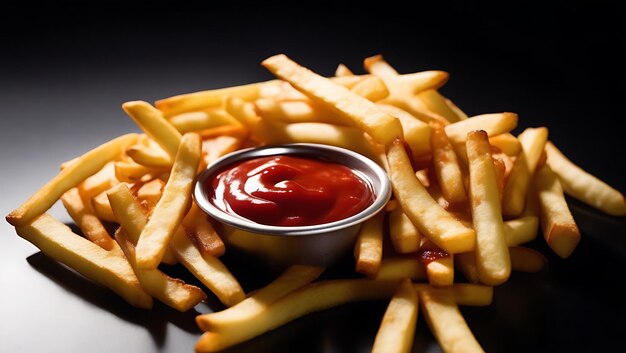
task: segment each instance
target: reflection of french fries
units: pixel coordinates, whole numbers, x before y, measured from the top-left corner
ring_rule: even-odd
[[[391,300],[387,309],[384,315],[373,345],[372,352],[381,353],[391,353],[395,352],[402,353],[410,352],[413,342],[414,335],[418,312],[418,298],[417,293],[412,285],[410,279],[402,281]]]
[[[621,193],[587,172],[573,163],[566,157],[549,141],[546,146],[547,156],[547,163],[557,175],[565,193],[570,195],[608,214],[616,216],[626,216],[626,201]]]
[[[61,196],[61,195],[87,178],[100,170],[109,162],[115,159],[123,153],[126,147],[134,143],[139,135],[136,134],[127,134],[112,140],[88,152],[66,167],[56,176],[40,189],[23,204],[15,210],[10,213],[6,218],[8,222],[15,226],[25,225],[38,216],[42,214],[54,204]]]

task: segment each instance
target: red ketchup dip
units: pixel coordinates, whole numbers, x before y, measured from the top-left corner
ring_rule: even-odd
[[[246,160],[226,167],[204,184],[205,191],[212,204],[226,213],[234,214],[260,224],[287,227],[317,225],[341,220],[357,214],[372,204],[375,198],[371,185],[363,178],[346,166],[314,158],[294,155],[279,155]]]

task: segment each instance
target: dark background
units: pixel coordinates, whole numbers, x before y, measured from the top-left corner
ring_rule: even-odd
[[[265,57],[282,52],[323,75],[331,75],[340,61],[360,73],[364,57],[380,53],[402,73],[433,69],[450,71],[451,79],[441,91],[470,115],[511,110],[520,115],[520,128],[545,125],[550,128],[550,138],[575,162],[623,192],[626,188],[623,167],[625,9],[622,1],[562,1],[510,4],[495,2],[416,2],[410,7],[385,0],[372,5],[325,2],[266,2],[250,5],[142,2],[130,4],[106,1],[88,8],[76,2],[63,1],[42,7],[36,3],[11,1],[0,11],[0,98],[1,214],[7,214],[55,174],[59,164],[109,139],[137,128],[122,112],[120,104],[133,99],[154,100],[176,94],[271,79],[259,64]],[[487,308],[462,308],[469,325],[485,349],[490,352],[559,351],[595,351],[611,349],[625,334],[626,305],[622,294],[626,264],[626,221],[604,215],[570,199],[572,211],[583,233],[582,241],[570,260],[557,259],[540,239],[532,244],[550,257],[549,268],[536,275],[515,274],[507,284],[496,289],[494,304]],[[157,304],[153,311],[136,311],[107,290],[92,284],[52,261],[17,236],[4,221],[0,227],[0,352],[191,351],[199,334],[193,322],[194,312],[181,314]],[[235,348],[231,352],[368,352],[386,303],[352,304],[309,316]],[[257,269],[234,265],[233,271],[249,291],[270,277]],[[437,345],[420,317],[414,352],[438,351]],[[218,307],[210,300],[196,308],[202,313]],[[65,222],[70,220],[57,205],[50,212]],[[336,273],[353,266],[348,258]]]

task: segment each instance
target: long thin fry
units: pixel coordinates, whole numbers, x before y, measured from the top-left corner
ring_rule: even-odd
[[[114,160],[120,156],[127,147],[135,143],[139,134],[127,134],[112,140],[86,153],[80,157],[73,163],[65,168],[56,176],[34,194],[23,204],[6,216],[6,220],[14,226],[25,225],[48,210],[64,193],[101,169],[109,162]]]
[[[468,133],[472,131],[483,130],[490,136],[495,136],[509,132],[517,126],[518,118],[517,114],[505,112],[505,113],[486,114],[472,117],[449,125],[445,127],[445,131],[449,139],[455,144],[465,143]]]
[[[467,196],[465,191],[462,172],[454,149],[447,136],[443,124],[436,122],[431,122],[430,125],[432,131],[431,142],[430,140],[433,156],[433,161],[435,173],[444,197],[449,202],[453,204],[461,203],[467,200]]]
[[[73,188],[64,193],[61,199],[67,211],[86,237],[92,242],[106,250],[112,250],[114,246],[114,242],[103,225],[101,221],[97,218],[89,201],[84,199],[77,188]]]
[[[355,246],[354,254],[356,262],[356,272],[364,274],[370,277],[375,277],[380,267],[381,263],[383,247],[383,230],[384,212],[380,212],[380,213],[366,221],[361,227]]]
[[[401,207],[398,207],[389,214],[389,233],[392,245],[395,251],[401,254],[416,252],[419,248],[421,235],[417,229],[402,209]]]
[[[88,278],[109,288],[122,297],[129,303],[134,306],[147,309],[152,307],[152,298],[145,293],[126,258],[119,253],[105,250],[86,239],[72,232],[70,228],[47,214],[43,214],[28,224],[16,227],[17,234],[36,246],[45,254],[56,260],[61,262]]]
[[[280,78],[290,83],[296,88],[320,105],[338,112],[353,122],[371,136],[376,141],[382,144],[390,143],[396,138],[402,136],[402,127],[399,121],[392,116],[383,112],[373,103],[323,77],[318,75],[294,62],[284,55],[276,55],[263,61],[263,65]]]
[[[373,347],[371,352],[378,353],[405,353],[410,352],[413,342],[418,312],[418,298],[417,293],[413,287],[410,280],[407,279],[402,282],[392,298],[382,320],[380,327],[376,335]]]
[[[169,242],[183,218],[191,199],[191,190],[201,156],[201,144],[200,137],[193,133],[187,133],[181,139],[180,144],[169,179],[165,186],[162,197],[157,204],[150,219],[143,230],[137,244],[137,266],[141,269],[154,269],[160,263]]]
[[[404,211],[421,233],[442,249],[450,253],[466,252],[474,247],[476,236],[474,230],[463,225],[439,205],[428,193],[415,176],[406,152],[401,142],[396,140],[389,148],[387,153],[390,169],[390,176],[395,196]]]
[[[163,113],[148,103],[143,101],[133,101],[124,103],[122,107],[125,111],[139,126],[142,130],[162,147],[169,155],[173,159],[176,155],[182,136],[175,127],[166,120]]]

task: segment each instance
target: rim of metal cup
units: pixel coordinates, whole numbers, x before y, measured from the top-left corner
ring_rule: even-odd
[[[346,149],[327,145],[304,143],[274,145],[244,149],[227,154],[212,163],[198,175],[195,182],[193,195],[197,204],[203,211],[219,221],[226,224],[249,232],[272,235],[295,236],[300,236],[326,233],[350,227],[360,223],[376,215],[385,205],[391,196],[391,186],[386,171],[373,161],[362,155]],[[339,156],[350,159],[364,167],[360,169],[350,166],[360,177],[367,181],[374,190],[375,196],[374,202],[364,210],[355,215],[338,221],[315,225],[291,227],[265,225],[251,221],[238,215],[226,213],[212,204],[204,191],[203,186],[206,180],[214,175],[225,167],[237,162],[255,158],[288,154],[309,155],[313,157],[323,158],[332,162],[339,162]],[[380,189],[376,191],[376,184],[380,185]],[[363,172],[366,168],[369,172]]]

